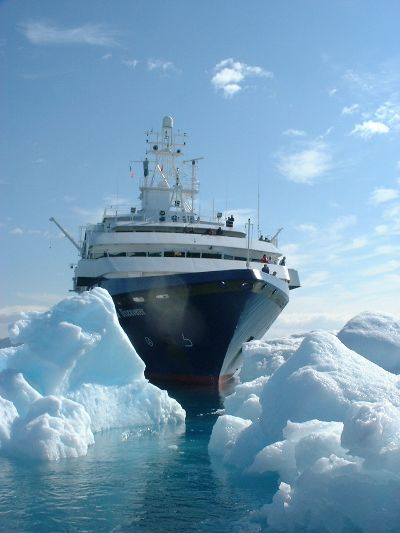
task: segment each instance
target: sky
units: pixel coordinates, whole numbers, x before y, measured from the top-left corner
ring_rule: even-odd
[[[319,328],[336,329],[365,309],[399,316],[400,274],[400,41],[398,30],[400,4],[397,0],[273,1],[207,0],[99,1],[0,1],[0,57],[2,77],[0,92],[0,232],[2,255],[0,265],[0,337],[7,337],[7,327],[24,311],[43,311],[69,294],[77,252],[49,219],[52,215],[78,240],[82,226],[99,220],[104,207],[111,204],[137,205],[138,177],[129,175],[129,162],[144,157],[144,131],[159,128],[163,115],[173,115],[176,128],[188,133],[188,158],[200,157],[201,210],[232,211],[238,223],[251,218],[254,230],[270,236],[283,226],[279,242],[289,266],[299,270],[302,287],[291,292],[291,301],[269,334],[284,335]]]

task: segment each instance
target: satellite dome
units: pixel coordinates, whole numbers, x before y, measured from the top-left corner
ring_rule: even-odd
[[[170,116],[165,116],[163,119],[162,127],[165,128],[173,128],[173,118]]]

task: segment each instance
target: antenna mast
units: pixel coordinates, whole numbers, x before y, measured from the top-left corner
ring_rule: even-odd
[[[257,199],[257,237],[261,236],[260,235],[260,190],[259,177],[258,175],[258,180]]]
[[[198,157],[200,158],[196,158],[189,160],[184,160],[183,163],[185,164],[190,162],[192,170],[191,171],[191,190],[190,194],[191,202],[191,212],[193,215],[194,209],[194,194],[199,191],[198,190],[198,184],[197,169],[198,167],[197,162],[200,160],[204,159],[204,157]]]

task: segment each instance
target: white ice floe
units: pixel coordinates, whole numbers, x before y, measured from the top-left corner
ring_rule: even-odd
[[[144,380],[139,380],[130,384],[118,386],[107,386],[95,384],[83,384],[77,389],[68,393],[68,397],[83,405],[91,418],[91,426],[94,432],[110,429],[141,425],[152,426],[164,424],[171,422],[176,423],[184,420],[184,413],[179,403],[169,397],[166,391],[160,389]]]
[[[244,360],[238,375],[240,380],[233,393],[224,400],[225,413],[247,419],[256,420],[259,416],[261,412],[261,407],[259,401],[260,394],[263,387],[270,377],[298,348],[304,336],[298,335],[282,339],[276,339],[269,341],[255,341],[244,343],[243,348]]]
[[[364,313],[348,322],[338,335],[321,331],[309,333],[299,345],[295,346],[292,339],[271,342],[263,341],[264,362],[260,353],[246,365],[252,372],[241,373],[241,383],[234,394],[225,400],[226,413],[217,420],[210,439],[209,453],[215,460],[234,467],[250,480],[271,472],[278,473],[280,482],[273,500],[252,514],[251,521],[259,522],[262,529],[273,531],[326,531],[330,532],[355,531],[371,532],[397,530],[400,523],[398,500],[400,492],[400,377],[396,375],[400,359],[399,320],[383,315]],[[245,357],[260,350],[260,343],[255,343],[252,350],[245,350]],[[285,345],[293,348],[283,356],[281,347]],[[259,399],[259,417],[253,407]],[[258,365],[259,375],[254,370]]]
[[[15,456],[52,460],[83,455],[94,441],[93,432],[114,428],[145,425],[155,426],[168,423],[177,424],[184,422],[185,413],[181,406],[166,393],[148,382],[144,376],[144,365],[119,324],[111,297],[104,289],[98,288],[80,295],[75,295],[60,302],[47,312],[26,314],[10,328],[10,338],[16,346],[0,350],[0,453]]]
[[[341,330],[338,334],[338,338],[348,347],[374,362],[383,368],[396,374],[400,374],[400,320],[392,316],[369,312],[364,312],[351,319]]]
[[[5,453],[12,456],[45,460],[56,460],[62,458],[78,457],[87,453],[88,447],[94,443],[94,439],[89,416],[82,405],[66,398],[52,395],[40,398],[33,403],[25,417],[17,417],[12,427],[10,440],[5,447]]]

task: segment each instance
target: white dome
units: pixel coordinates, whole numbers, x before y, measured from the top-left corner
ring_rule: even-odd
[[[165,116],[163,119],[162,127],[165,128],[173,128],[173,118],[170,116]]]

